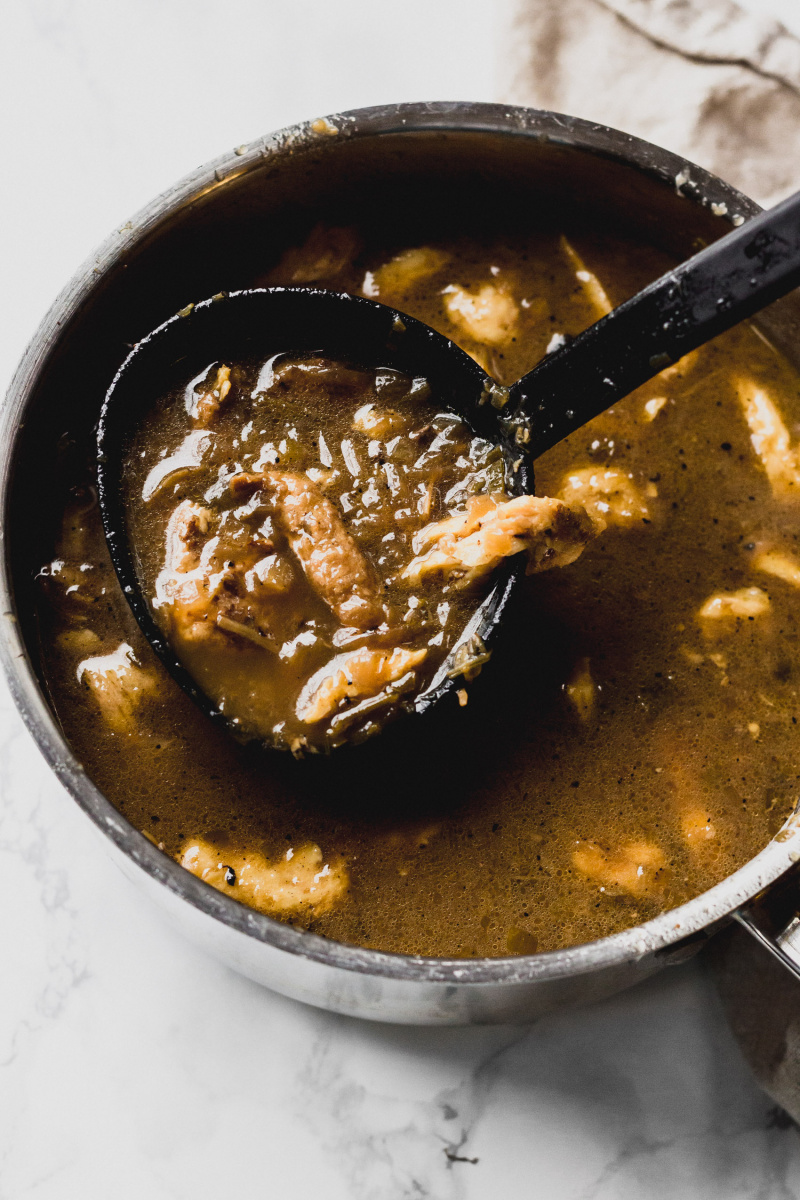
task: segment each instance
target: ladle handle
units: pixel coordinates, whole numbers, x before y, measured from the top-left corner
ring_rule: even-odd
[[[685,354],[763,308],[800,284],[800,192],[774,207],[753,218],[662,277],[548,357],[513,386],[507,410],[513,424],[522,425],[526,432],[516,440],[526,443],[535,458]]]
[[[746,906],[733,914],[734,919],[774,958],[800,982],[800,949],[798,945],[800,930],[797,917],[787,924],[786,928],[777,934],[767,927],[758,913],[754,911],[753,906]]]

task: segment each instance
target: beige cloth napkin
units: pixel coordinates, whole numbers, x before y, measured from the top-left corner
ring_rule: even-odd
[[[500,100],[567,113],[623,129],[685,156],[726,179],[766,207],[800,187],[800,41],[774,20],[748,15],[731,0],[513,0],[508,24],[500,45]],[[737,926],[714,940],[707,958],[732,1027],[761,1085],[800,1123],[800,984]]]
[[[747,14],[730,0],[516,0],[501,46],[498,86],[501,100],[568,113],[617,127],[681,154],[716,173],[765,206],[800,188],[800,41],[775,21]]]

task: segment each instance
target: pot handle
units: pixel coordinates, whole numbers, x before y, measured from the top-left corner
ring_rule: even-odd
[[[793,870],[789,876],[763,894],[739,909],[733,915],[734,920],[744,929],[766,950],[798,979],[800,979],[800,916],[798,912],[798,875]]]

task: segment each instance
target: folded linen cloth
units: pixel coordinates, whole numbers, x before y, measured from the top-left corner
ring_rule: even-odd
[[[619,128],[677,152],[726,179],[766,207],[800,188],[800,41],[774,20],[750,15],[730,0],[514,0],[500,46],[498,92],[502,101],[563,112]],[[707,959],[735,1034],[762,1087],[800,1124],[800,984],[737,926],[714,938]]]

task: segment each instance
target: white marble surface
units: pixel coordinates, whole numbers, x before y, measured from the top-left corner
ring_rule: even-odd
[[[800,1196],[800,1143],[795,1130],[780,1128],[740,1058],[701,966],[690,965],[592,1010],[548,1019],[529,1029],[431,1031],[371,1026],[304,1008],[237,978],[178,939],[111,865],[95,832],[52,779],[2,690],[0,704],[0,937],[0,1198],[112,1200],[323,1195],[329,1200],[383,1200],[428,1196],[440,1200],[641,1200],[784,1200]],[[492,98],[492,0],[405,0],[401,10],[370,0],[225,0],[5,0],[0,6],[0,144],[4,183],[0,227],[0,376],[5,382],[39,317],[70,272],[115,223],[196,163],[283,123],[360,104],[412,98]],[[797,0],[773,0],[785,19],[791,19]]]

